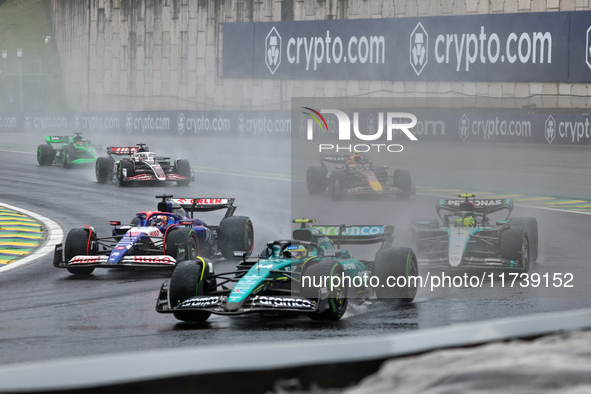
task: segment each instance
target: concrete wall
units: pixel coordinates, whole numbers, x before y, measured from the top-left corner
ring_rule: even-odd
[[[503,13],[590,10],[590,0],[291,0],[284,1],[272,0],[52,0],[55,35],[60,53],[69,105],[74,110],[107,111],[146,110],[270,109],[288,109],[291,96],[322,97],[356,95],[379,91],[380,96],[414,96],[426,94],[447,97],[499,97],[508,98],[496,105],[521,107],[525,101],[534,103],[539,107],[585,107],[591,103],[586,97],[574,97],[570,95],[591,96],[591,85],[566,83],[438,82],[258,80],[221,78],[222,24],[226,22],[376,18]],[[492,105],[477,98],[476,104]],[[536,96],[530,99],[514,100],[530,96]]]

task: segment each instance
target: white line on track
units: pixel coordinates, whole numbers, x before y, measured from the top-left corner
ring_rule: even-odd
[[[43,243],[42,246],[30,254],[13,262],[0,267],[0,274],[10,270],[32,262],[40,257],[53,251],[56,244],[62,243],[63,232],[60,226],[52,220],[33,212],[11,205],[0,202],[0,206],[7,208],[31,217],[42,223],[48,234]]]
[[[4,152],[15,153],[25,154],[36,155],[36,153],[32,152],[19,151],[3,149],[0,149],[0,151]]]

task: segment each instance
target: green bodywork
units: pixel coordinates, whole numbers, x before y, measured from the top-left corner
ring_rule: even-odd
[[[350,252],[344,249],[336,249],[331,240],[314,227],[306,227],[305,231],[310,231],[310,242],[316,243],[320,248],[315,252],[311,252],[307,257],[298,259],[280,256],[278,247],[268,246],[266,250],[267,256],[263,256],[258,262],[254,264],[246,274],[240,278],[231,291],[228,297],[227,304],[230,308],[233,303],[237,308],[249,297],[266,290],[270,286],[279,281],[288,281],[292,278],[286,277],[286,270],[293,279],[300,279],[304,265],[315,260],[330,258],[338,260],[343,267],[345,275],[352,277],[361,276],[365,273],[370,274],[368,267],[362,262],[353,258]]]
[[[60,144],[61,153],[68,145],[74,148],[76,155],[75,159],[71,160],[71,164],[86,164],[95,163],[99,155],[95,147],[88,141],[83,139],[79,136],[46,136],[46,143],[51,146],[54,144]],[[64,159],[64,155],[60,153],[60,157],[62,164]]]

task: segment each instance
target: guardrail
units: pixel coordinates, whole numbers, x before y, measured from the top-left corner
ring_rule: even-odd
[[[28,393],[61,390],[72,392],[102,392],[108,388],[110,393],[137,392],[150,393],[223,392],[259,393],[272,389],[273,383],[279,379],[298,377],[304,385],[313,381],[325,387],[343,387],[360,379],[377,370],[385,359],[421,353],[443,348],[471,346],[492,341],[500,341],[515,338],[531,338],[562,331],[591,328],[591,309],[564,312],[541,314],[515,318],[507,318],[421,330],[386,336],[347,339],[277,342],[261,345],[240,345],[155,351],[53,360],[41,362],[6,365],[0,368],[0,393],[13,392]]]

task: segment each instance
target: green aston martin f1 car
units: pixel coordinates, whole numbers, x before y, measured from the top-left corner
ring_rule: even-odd
[[[99,156],[97,152],[97,147],[92,144],[89,140],[85,140],[79,133],[75,133],[75,136],[46,136],[46,144],[39,145],[37,151],[37,159],[40,166],[47,166],[55,164],[63,166],[65,168],[71,168],[80,164],[94,164]]]
[[[193,322],[204,322],[211,314],[232,315],[251,313],[303,313],[315,320],[339,320],[344,314],[350,299],[355,298],[361,303],[368,304],[377,299],[395,304],[412,301],[416,295],[418,274],[416,257],[412,249],[403,247],[391,247],[393,239],[393,227],[381,225],[333,226],[320,226],[310,225],[314,220],[298,219],[301,227],[293,231],[293,239],[270,241],[263,252],[257,257],[244,257],[233,272],[215,273],[213,264],[204,258],[178,263],[170,280],[163,283],[155,309],[161,313],[173,313],[178,320]],[[348,250],[341,249],[341,245],[354,244],[362,245],[382,243],[373,261],[355,259]],[[237,251],[235,257],[247,254],[242,251]]]

